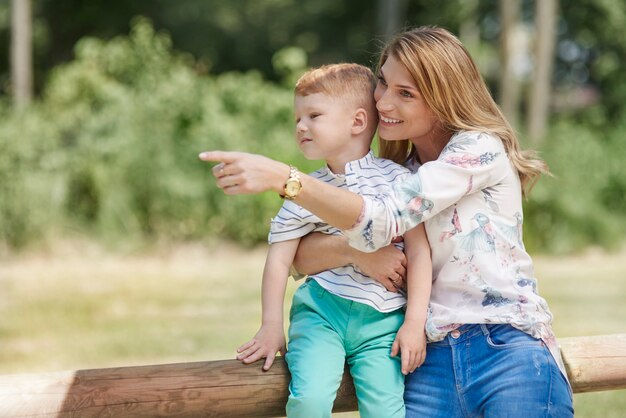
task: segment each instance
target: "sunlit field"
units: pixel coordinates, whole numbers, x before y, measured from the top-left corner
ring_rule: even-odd
[[[185,245],[129,254],[114,254],[87,243],[62,243],[53,251],[30,251],[24,255],[6,257],[0,261],[0,374],[52,371],[233,358],[236,347],[255,334],[260,317],[260,280],[266,248],[245,250],[234,247],[212,249],[198,245]],[[610,255],[596,252],[564,258],[535,257],[540,293],[548,300],[555,317],[554,327],[558,336],[565,337],[626,332],[626,257],[624,252]],[[607,392],[575,395],[576,417],[614,418],[623,417],[626,410],[626,391]],[[288,289],[290,295],[297,285],[293,281]],[[356,417],[358,414],[336,414],[343,417]]]

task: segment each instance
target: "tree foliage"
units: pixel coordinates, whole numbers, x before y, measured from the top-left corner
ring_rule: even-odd
[[[626,178],[623,174],[623,159],[626,154],[626,144],[622,138],[626,123],[622,122],[615,130],[598,131],[581,123],[569,120],[556,123],[551,129],[548,139],[542,146],[541,155],[548,163],[554,176],[540,179],[525,205],[525,244],[535,251],[539,250],[560,253],[569,253],[581,250],[590,245],[595,245],[610,249],[619,248],[626,232],[626,221],[623,216],[626,211]]]
[[[376,2],[295,0],[231,1],[206,0],[109,2],[69,0],[61,3],[44,0],[35,3],[34,30],[39,97],[29,109],[17,113],[0,97],[0,242],[15,248],[43,237],[77,231],[113,240],[198,239],[221,236],[249,244],[265,240],[268,220],[282,203],[273,194],[226,198],[210,182],[207,165],[198,161],[197,152],[215,147],[264,153],[311,170],[320,164],[303,161],[292,139],[292,91],[293,80],[305,66],[337,61],[372,62],[379,45],[375,31]],[[591,106],[561,108],[541,151],[557,177],[541,179],[526,207],[526,241],[534,250],[573,251],[590,244],[617,245],[625,231],[626,187],[620,161],[626,153],[623,143],[626,73],[620,70],[620,59],[626,54],[626,37],[622,36],[626,4],[621,0],[561,0],[556,89],[574,91],[580,86],[595,87],[601,100]],[[437,24],[459,33],[473,21],[483,41],[470,47],[487,79],[495,82],[497,57],[493,46],[499,34],[496,2],[435,2],[423,0],[408,2],[406,25]],[[6,38],[7,3],[0,3],[0,41]],[[154,20],[154,25],[142,17],[132,20],[130,35],[125,35],[129,17],[143,12]],[[6,84],[5,63],[0,59],[0,84]],[[524,20],[533,3],[523,1]],[[80,39],[72,50],[63,49]],[[170,35],[153,28],[167,28]]]
[[[40,0],[34,2],[35,80],[39,91],[43,90],[50,70],[60,63],[72,60],[75,42],[86,36],[107,39],[128,33],[130,19],[139,15],[149,17],[158,30],[167,30],[175,47],[194,56],[197,68],[215,72],[259,70],[269,81],[281,79],[272,63],[273,55],[285,48],[295,47],[305,52],[311,65],[342,61],[351,61],[370,64],[382,44],[382,32],[378,25],[379,0],[192,0],[169,1],[165,0],[91,0],[87,2],[79,0]],[[619,119],[624,101],[626,81],[619,64],[626,51],[625,30],[626,2],[622,0],[559,0],[559,28],[555,82],[562,90],[587,84],[598,88],[603,102],[601,113],[612,121]],[[400,23],[404,27],[430,24],[443,26],[462,36],[465,27],[472,26],[483,43],[469,46],[495,90],[498,76],[497,54],[484,52],[495,47],[500,31],[497,0],[457,0],[444,2],[433,0],[413,0],[406,2],[406,12]],[[0,91],[8,88],[9,2],[0,2]],[[523,20],[530,25],[533,19],[534,0],[523,0]]]
[[[117,37],[107,42],[87,37],[77,44],[75,60],[55,69],[38,105],[27,112],[13,113],[4,108],[5,120],[0,126],[0,175],[3,179],[0,186],[0,238],[11,245],[19,245],[53,231],[56,226],[84,229],[115,239],[125,237],[197,239],[213,235],[233,238],[245,243],[257,242],[266,236],[267,221],[280,205],[280,200],[270,195],[226,199],[209,181],[209,168],[196,157],[200,151],[212,148],[236,149],[270,153],[279,158],[294,160],[301,158],[292,137],[292,95],[290,90],[266,81],[257,73],[227,73],[216,76],[199,76],[193,69],[193,62],[172,52],[170,37],[155,32],[147,20],[136,20],[129,37]]]

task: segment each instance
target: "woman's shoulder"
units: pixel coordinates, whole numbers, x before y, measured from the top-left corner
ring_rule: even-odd
[[[463,130],[456,133],[452,136],[442,152],[442,155],[453,152],[477,152],[481,153],[485,152],[500,153],[504,153],[505,151],[504,145],[501,139],[496,135],[492,133],[483,131],[467,131]]]

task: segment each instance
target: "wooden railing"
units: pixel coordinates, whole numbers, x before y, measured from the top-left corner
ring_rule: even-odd
[[[131,418],[164,416],[171,417],[263,417],[282,416],[288,393],[289,374],[285,363],[279,358],[268,372],[262,372],[260,362],[245,366],[235,360],[214,361],[74,371],[45,374],[0,375],[0,417],[102,417]],[[626,388],[626,334],[587,337],[561,338],[559,342],[574,392],[600,391]],[[353,411],[357,408],[354,388],[349,374],[345,373],[335,404],[335,411]]]

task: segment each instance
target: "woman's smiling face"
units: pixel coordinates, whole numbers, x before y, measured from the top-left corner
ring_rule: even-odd
[[[378,76],[378,80],[374,94],[377,109],[379,113],[379,135],[382,139],[390,141],[403,140],[407,139],[416,145],[426,139],[433,139],[440,127],[440,123],[436,115],[428,106],[418,89],[414,80],[402,63],[393,56],[389,56],[381,68]]]

